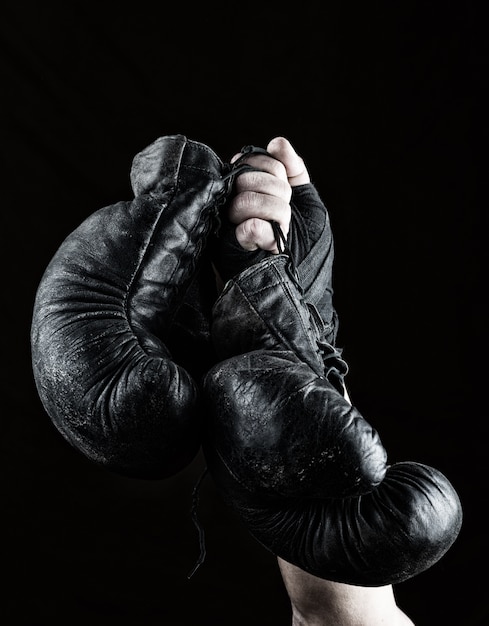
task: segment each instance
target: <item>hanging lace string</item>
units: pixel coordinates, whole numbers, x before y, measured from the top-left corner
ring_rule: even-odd
[[[200,488],[203,481],[208,472],[208,468],[206,467],[199,478],[193,489],[192,495],[191,516],[195,527],[197,528],[199,541],[199,549],[200,551],[199,556],[193,568],[187,576],[188,580],[192,577],[204,561],[206,556],[205,537],[205,532],[198,518],[198,508],[200,497]]]
[[[278,222],[272,220],[270,221],[273,231],[279,254],[286,254],[288,257],[288,263],[286,269],[290,277],[296,286],[301,295],[303,294],[303,290],[297,269],[297,267],[288,243],[287,239],[284,234],[282,229]]]

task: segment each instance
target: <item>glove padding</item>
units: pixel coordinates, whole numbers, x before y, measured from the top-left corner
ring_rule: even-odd
[[[192,375],[174,359],[168,347],[189,287],[199,269],[202,252],[219,210],[229,191],[228,183],[223,180],[223,163],[207,146],[176,135],[160,138],[134,158],[131,175],[135,199],[105,207],[92,214],[63,242],[46,269],[37,291],[33,313],[31,337],[33,372],[40,398],[52,421],[66,439],[90,459],[115,472],[135,477],[166,478],[178,472],[194,458],[201,444],[202,415],[198,403],[198,391]]]
[[[456,539],[462,522],[461,504],[453,487],[439,471],[417,463],[403,463],[387,466],[387,456],[377,433],[343,396],[346,365],[335,348],[324,341],[327,328],[313,305],[305,301],[302,292],[289,271],[289,259],[284,255],[272,256],[249,268],[228,283],[215,306],[212,337],[221,362],[209,371],[203,385],[210,416],[203,448],[210,472],[225,500],[259,542],[277,556],[320,578],[356,585],[377,586],[398,583],[425,570],[439,560]]]

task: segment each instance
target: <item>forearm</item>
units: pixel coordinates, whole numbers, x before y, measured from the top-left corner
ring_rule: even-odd
[[[297,567],[278,558],[279,568],[288,594],[291,602],[292,614],[292,626],[414,626],[413,622],[399,609],[396,602],[392,585],[373,587],[354,586],[322,579],[311,575]]]

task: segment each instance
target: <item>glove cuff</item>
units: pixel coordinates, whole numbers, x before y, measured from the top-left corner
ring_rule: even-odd
[[[323,320],[313,305],[305,301],[300,287],[290,269],[288,255],[279,254],[271,256],[245,270],[237,277],[227,283],[213,310],[212,339],[219,358],[223,359],[257,349],[288,350],[294,352],[301,361],[307,363],[318,376],[333,376],[335,386],[342,385],[339,391],[343,393],[342,378],[347,372],[347,365],[341,358],[339,351],[325,341],[331,329]]]

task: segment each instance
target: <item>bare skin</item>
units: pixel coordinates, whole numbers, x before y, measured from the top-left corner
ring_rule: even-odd
[[[397,605],[392,585],[378,587],[363,587],[344,584],[318,578],[307,573],[297,567],[278,558],[279,567],[292,606],[292,626],[414,626],[414,624]]]
[[[229,220],[236,225],[236,238],[243,248],[251,251],[259,248],[276,253],[278,252],[273,231],[269,221],[278,221],[286,237],[289,229],[291,213],[290,204],[292,187],[311,182],[303,160],[299,157],[285,138],[277,137],[270,141],[266,149],[274,158],[259,154],[246,157],[245,162],[264,171],[245,172],[236,178],[236,193],[230,206]],[[242,154],[238,153],[230,161],[236,160]]]
[[[310,178],[304,162],[285,137],[274,137],[265,148],[274,158],[258,154],[251,154],[245,158],[246,162],[263,171],[243,172],[236,180],[236,194],[230,205],[229,219],[236,225],[236,237],[242,248],[252,251],[260,248],[274,253],[278,252],[270,220],[278,221],[285,235],[288,233],[291,214],[290,203],[292,187],[310,182]],[[392,586],[366,587],[348,585],[318,578],[278,558],[278,564],[292,607],[292,626],[415,626],[397,605]],[[237,160],[241,153],[237,153],[231,161]],[[344,397],[349,401],[347,390]]]

